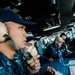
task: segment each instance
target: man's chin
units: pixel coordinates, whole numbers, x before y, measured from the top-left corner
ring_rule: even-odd
[[[19,49],[21,49],[25,48],[25,44],[24,46],[19,47]]]

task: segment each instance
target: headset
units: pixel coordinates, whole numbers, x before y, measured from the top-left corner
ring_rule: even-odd
[[[8,33],[6,25],[0,21],[0,42],[4,42],[6,38],[5,39],[4,35],[8,35]]]
[[[18,49],[17,45],[15,43],[12,38],[8,35],[8,31],[6,26],[5,23],[4,24],[1,20],[0,23],[0,43],[6,41],[7,40],[15,47],[17,48],[15,49]]]

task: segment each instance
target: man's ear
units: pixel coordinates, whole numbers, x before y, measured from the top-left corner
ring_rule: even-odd
[[[2,22],[0,20],[0,42],[4,42],[5,40],[5,39],[4,35],[8,35],[7,29],[6,25]]]

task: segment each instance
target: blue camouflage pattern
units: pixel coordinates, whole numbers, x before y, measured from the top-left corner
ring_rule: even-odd
[[[28,71],[26,70],[26,66],[24,64],[21,53],[19,52],[21,51],[16,51],[15,55],[14,56],[13,60],[7,58],[4,54],[0,52],[0,75],[30,75]]]

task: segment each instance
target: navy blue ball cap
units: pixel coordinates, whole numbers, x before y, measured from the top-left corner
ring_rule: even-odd
[[[3,9],[5,8],[1,9],[0,10],[0,19],[4,21],[4,22],[8,22],[11,21],[17,23],[22,24],[26,26],[29,26],[32,25],[30,26],[35,25],[37,24],[34,22],[26,21],[19,16],[21,15],[18,15],[18,14],[14,12],[9,9]]]

